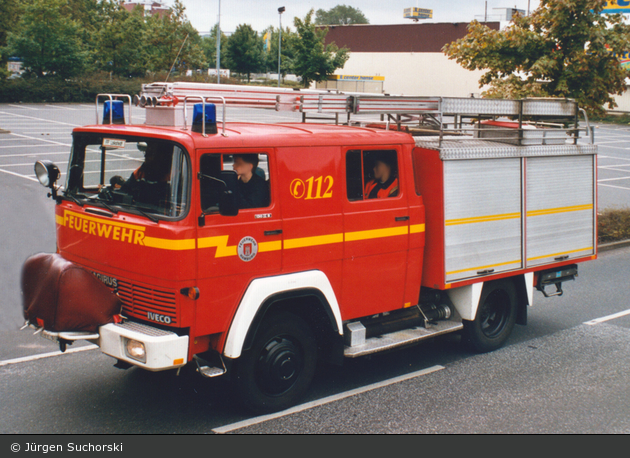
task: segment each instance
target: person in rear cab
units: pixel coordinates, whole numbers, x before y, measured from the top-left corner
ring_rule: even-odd
[[[398,194],[398,183],[396,162],[396,158],[394,154],[383,153],[374,160],[373,174],[374,178],[367,183],[365,187],[364,194],[365,198],[369,199],[393,197]]]
[[[238,174],[237,199],[239,209],[268,207],[270,201],[270,196],[268,182],[260,175],[256,171],[259,161],[258,154],[238,154],[234,156],[233,170]]]

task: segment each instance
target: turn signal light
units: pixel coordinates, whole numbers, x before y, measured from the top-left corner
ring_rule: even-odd
[[[186,296],[192,300],[196,300],[199,298],[200,294],[199,289],[196,287],[188,287],[180,290],[180,293]]]

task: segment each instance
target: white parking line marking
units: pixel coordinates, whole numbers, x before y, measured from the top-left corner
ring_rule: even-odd
[[[13,117],[17,117],[24,118],[37,121],[64,125],[75,127],[80,127],[80,125],[76,124],[72,124],[59,121],[54,121],[49,119],[30,116],[4,112],[0,112],[0,114],[6,114]]]
[[[630,150],[630,148],[619,147],[617,146],[603,145],[602,148],[608,148],[624,150]],[[599,146],[600,146],[599,142],[598,145]]]
[[[630,161],[630,158],[621,157],[613,156],[602,155],[600,154],[598,158],[600,160],[604,158],[609,159],[607,158],[614,159]]]
[[[612,181],[625,180],[630,179],[630,177],[628,176],[624,177],[612,178],[605,179],[602,179],[598,180],[598,183],[608,181]]]
[[[36,182],[38,182],[39,181],[35,178],[17,173],[2,169],[0,169],[0,172],[15,176],[23,178]]]
[[[630,309],[624,311],[613,314],[585,322],[583,324],[591,325],[595,325],[608,321],[625,316],[630,315]]]
[[[363,387],[351,390],[310,402],[302,404],[280,412],[256,417],[220,427],[212,429],[213,432],[221,434],[257,424],[285,416],[303,411],[329,403],[376,389],[435,372],[445,368],[442,366],[437,365],[422,370],[376,383]]]
[[[26,106],[19,105],[15,105],[11,104],[7,106],[15,108],[20,108],[24,109],[37,111],[39,109],[35,108]]]
[[[613,188],[626,190],[630,190],[630,188],[626,187],[617,186],[608,184],[602,184],[598,183],[598,186],[610,187]]]
[[[0,158],[19,157],[30,157],[35,158],[40,156],[51,155],[69,155],[69,151],[66,151],[62,152],[54,152],[38,153],[34,153],[14,154],[0,155]]]
[[[630,167],[630,163],[626,164],[616,164],[604,165],[600,165],[599,164],[598,169],[613,169],[617,167],[623,168]]]
[[[29,136],[20,134],[12,133],[10,135],[22,138],[24,138],[41,142],[50,143],[67,147],[73,146],[69,143],[64,143],[46,139]],[[31,145],[29,146],[33,146],[35,145]]]
[[[72,349],[69,349],[64,352],[58,351],[40,354],[24,357],[1,361],[0,362],[0,367],[15,364],[26,362],[34,361],[40,359],[58,356],[62,356],[62,355],[92,350],[99,348],[97,345],[91,344],[86,346]]]

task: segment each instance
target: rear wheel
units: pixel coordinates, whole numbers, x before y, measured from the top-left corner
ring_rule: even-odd
[[[516,320],[517,310],[517,298],[514,284],[509,280],[500,280],[485,283],[475,319],[471,321],[464,320],[464,337],[471,348],[479,352],[486,352],[496,350],[504,345],[511,333]]]
[[[280,313],[265,319],[261,324],[250,349],[244,352],[237,362],[236,369],[236,387],[245,406],[260,413],[282,410],[296,404],[307,391],[314,376],[317,356],[317,345],[311,329],[303,319],[291,313]]]

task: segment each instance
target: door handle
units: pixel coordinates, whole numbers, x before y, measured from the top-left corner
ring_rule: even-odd
[[[398,222],[407,221],[411,218],[408,216],[403,216],[401,217],[395,217],[395,221]]]
[[[264,235],[267,236],[271,236],[278,235],[282,234],[282,230],[271,230],[267,231],[264,231]]]

